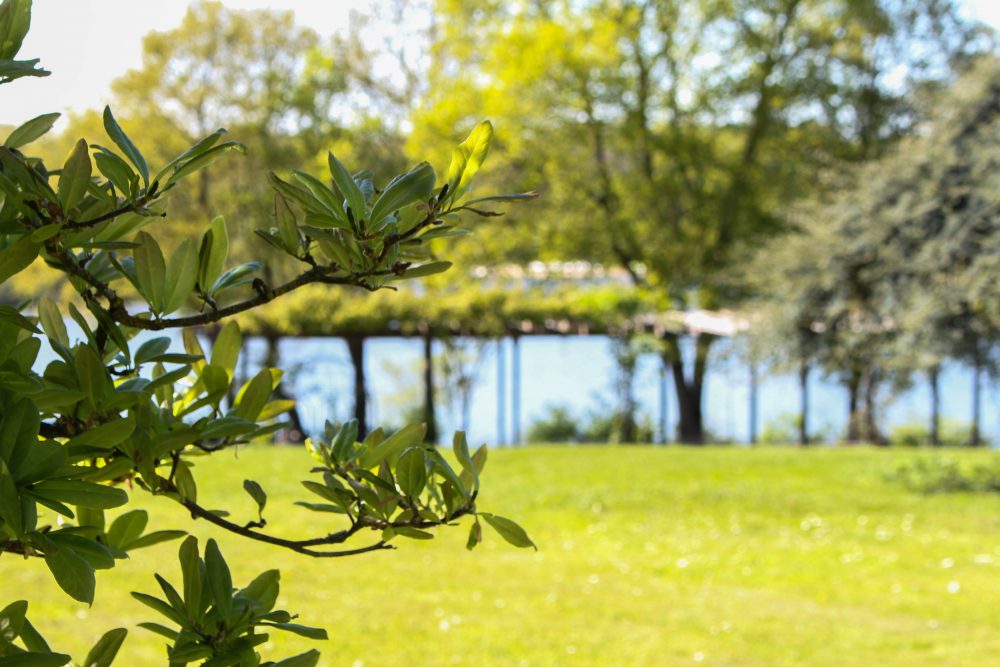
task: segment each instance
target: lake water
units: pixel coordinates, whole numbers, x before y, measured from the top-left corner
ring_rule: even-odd
[[[520,339],[521,395],[521,433],[525,435],[531,423],[546,416],[551,406],[560,405],[581,418],[589,412],[608,413],[616,406],[613,384],[616,371],[610,340],[604,336],[531,336]],[[279,349],[287,383],[293,388],[305,429],[317,432],[326,420],[341,421],[353,416],[352,369],[346,345],[341,339],[299,338],[282,340]],[[401,425],[407,411],[422,404],[422,341],[417,338],[371,338],[365,344],[371,425]],[[498,398],[498,342],[458,339],[468,366],[474,370],[467,430],[471,443],[510,444],[514,439],[512,392],[512,340],[503,341],[503,421],[498,418],[501,408]],[[717,440],[744,443],[750,438],[750,370],[734,351],[734,343],[724,340],[714,346],[704,397],[706,428]],[[815,372],[810,377],[809,431],[830,442],[842,435],[846,416],[847,394],[840,384]],[[758,435],[769,424],[793,419],[800,407],[797,376],[758,372]],[[972,370],[959,364],[947,364],[940,375],[942,418],[968,424],[971,420]],[[912,389],[891,398],[885,397],[880,426],[887,435],[895,425],[927,421],[930,399],[927,384],[919,381]],[[657,356],[640,357],[634,383],[639,409],[658,428],[660,421],[662,367]],[[991,443],[1000,443],[1000,415],[996,383],[983,378],[981,433]],[[438,394],[438,416],[443,438],[463,426],[460,403]],[[249,339],[240,372],[253,375],[265,357],[266,347],[261,339]],[[670,378],[666,377],[666,418],[671,435],[676,431],[677,406]],[[175,342],[174,349],[181,350],[180,336],[174,332],[154,334],[145,331],[134,340],[136,345],[151,337],[169,335]],[[40,372],[56,355],[44,344],[35,367]],[[74,322],[66,321],[71,338],[81,337]],[[445,345],[437,340],[434,355],[441,355]]]
[[[521,391],[521,434],[525,433],[532,422],[545,416],[552,405],[564,405],[575,415],[615,409],[613,382],[616,370],[609,338],[602,336],[533,336],[520,339]],[[278,351],[299,402],[301,416],[307,429],[320,429],[324,419],[341,420],[352,416],[352,369],[346,347],[342,340],[301,338],[282,341]],[[370,395],[369,423],[401,424],[403,411],[421,404],[422,343],[419,339],[375,338],[366,341],[366,366]],[[733,351],[733,343],[724,340],[716,344],[704,395],[706,428],[721,441],[748,442],[750,430],[750,369]],[[498,342],[459,341],[475,368],[468,427],[471,442],[510,443],[513,437],[511,340],[504,341],[504,424],[498,421]],[[847,412],[847,393],[835,379],[813,372],[810,379],[810,431],[831,441],[842,435]],[[799,409],[798,379],[795,375],[758,373],[758,434],[768,425],[793,418]],[[971,423],[972,370],[959,364],[948,364],[940,374],[942,419]],[[888,434],[893,426],[917,422],[926,424],[931,398],[926,382],[917,382],[913,388],[894,397],[884,396],[881,429]],[[641,357],[635,377],[635,393],[642,413],[648,414],[655,426],[660,423],[661,364],[655,355]],[[984,377],[982,395],[982,433],[991,443],[1000,441],[1000,414],[997,410],[997,387]],[[439,395],[438,418],[443,435],[463,426],[459,402],[446,405]],[[670,378],[667,384],[667,420],[672,434],[676,428],[677,407]],[[261,340],[248,343],[251,372],[265,352]],[[435,354],[440,354],[445,346],[435,343]]]

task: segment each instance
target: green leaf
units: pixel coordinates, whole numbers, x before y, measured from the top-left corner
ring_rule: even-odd
[[[11,473],[4,460],[0,458],[0,517],[13,531],[18,537],[24,533],[24,527],[21,501]]]
[[[211,365],[225,369],[229,380],[233,379],[238,360],[242,347],[243,338],[238,323],[234,320],[230,320],[225,324],[213,343],[210,361]]]
[[[367,213],[367,208],[364,194],[360,187],[344,166],[335,156],[332,152],[328,152],[328,164],[332,179],[346,201],[352,212],[355,222],[361,227]]]
[[[18,472],[22,462],[26,459],[31,448],[36,444],[40,426],[40,416],[34,403],[28,399],[23,398],[14,403],[3,416],[0,422],[0,459],[9,462],[13,473]]]
[[[67,664],[72,659],[69,655],[57,653],[50,653],[29,651],[10,655],[6,657],[0,657],[0,667],[61,667]]]
[[[453,441],[453,451],[456,458],[463,470],[462,474],[460,478],[463,484],[467,488],[471,486],[478,492],[479,485],[478,474],[471,456],[469,450],[466,437],[464,431],[458,431],[454,434]]]
[[[344,423],[338,431],[331,444],[331,452],[335,460],[339,462],[345,461],[350,453],[357,438],[358,432],[358,423],[356,419],[351,419]]]
[[[94,597],[96,582],[94,570],[84,558],[64,545],[57,547],[53,543],[52,548],[46,548],[45,561],[59,586],[69,595],[76,600],[92,604]]]
[[[77,480],[48,480],[34,485],[30,490],[31,494],[60,502],[98,509],[109,509],[123,505],[128,502],[128,495],[124,490],[90,482]]]
[[[448,198],[453,201],[457,201],[467,188],[472,177],[477,173],[488,153],[493,136],[493,127],[489,121],[483,121],[477,125],[466,139],[454,150],[451,163],[447,172]]]
[[[223,271],[229,250],[229,240],[227,228],[223,216],[217,216],[211,222],[203,237],[199,251],[199,265],[198,282],[203,291],[209,291],[218,280]]]
[[[136,549],[148,547],[185,536],[186,532],[182,530],[163,530],[159,531],[153,531],[142,536],[126,544],[122,547],[130,551]]]
[[[0,59],[5,60],[13,59],[17,54],[30,27],[31,5],[31,0],[7,0],[0,5]]]
[[[272,419],[280,415],[293,409],[296,403],[293,399],[279,399],[277,400],[269,401],[263,408],[257,417],[257,421],[262,422]]]
[[[167,181],[166,187],[169,187],[188,176],[207,167],[228,153],[235,151],[245,155],[247,151],[246,146],[238,142],[232,141],[217,145],[185,162],[174,171]]]
[[[108,376],[106,368],[98,355],[88,345],[81,345],[75,348],[74,366],[81,391],[85,392],[85,402],[91,409],[96,410],[114,389]],[[82,315],[78,320],[82,320]]]
[[[184,616],[174,609],[166,602],[153,596],[147,594],[136,592],[130,592],[135,599],[170,619],[182,627],[187,624],[187,620]]]
[[[482,530],[481,525],[477,520],[471,525],[466,547],[470,551],[474,549],[482,540]]]
[[[138,624],[139,627],[161,635],[172,641],[176,640],[178,636],[178,632],[160,624],[151,622],[143,622]]]
[[[30,265],[38,255],[41,245],[29,236],[25,236],[0,250],[0,283],[4,283],[15,274],[19,273]]]
[[[423,449],[419,447],[412,447],[407,449],[401,454],[396,467],[396,478],[400,488],[409,498],[417,498],[423,490],[427,482],[426,459]]]
[[[100,173],[106,177],[123,196],[131,197],[139,178],[122,158],[106,149],[102,149],[94,155],[94,161]]]
[[[315,649],[310,650],[310,651],[287,658],[281,660],[273,663],[270,667],[316,667],[321,656],[320,652]]]
[[[63,530],[46,533],[49,540],[61,548],[69,548],[83,558],[93,569],[109,569],[114,567],[116,556],[124,558],[128,555],[118,550],[113,550],[107,546],[89,538]]]
[[[165,303],[166,283],[166,265],[161,249],[155,239],[145,232],[140,232],[135,236],[135,241],[138,245],[133,251],[134,260],[139,290],[155,312],[163,312]]]
[[[51,653],[51,650],[43,637],[38,632],[26,617],[20,636],[22,642],[25,648],[32,652],[47,653]],[[69,656],[62,656],[64,660],[69,661]]]
[[[148,188],[149,182],[149,178],[148,167],[144,158],[141,153],[124,132],[115,119],[110,109],[107,105],[104,110],[103,117],[104,127],[108,135],[112,140],[124,153],[129,160],[136,168],[142,177],[144,183]]]
[[[404,279],[424,277],[444,272],[451,268],[453,262],[447,261],[436,261],[414,267],[409,267],[404,274],[395,279]]]
[[[30,238],[35,242],[42,243],[58,234],[61,231],[62,227],[59,223],[52,223],[43,226],[36,229],[30,234]]]
[[[276,602],[279,591],[280,571],[273,569],[264,572],[259,575],[247,586],[238,593],[239,596],[252,601],[256,604],[259,612],[263,613],[271,610]]]
[[[103,635],[100,639],[88,653],[83,663],[82,667],[109,667],[115,658],[127,634],[127,630],[123,628],[118,628],[109,631]]]
[[[80,139],[72,150],[63,167],[58,184],[58,196],[64,211],[68,211],[78,203],[86,193],[91,183],[92,165],[89,153],[89,146],[85,140]]]
[[[535,199],[539,197],[539,193],[531,190],[530,192],[511,194],[485,196],[465,201],[462,205],[464,207],[472,206],[476,204],[488,202],[512,202],[527,201]]]
[[[127,550],[127,545],[137,539],[145,529],[148,522],[148,515],[146,511],[137,509],[129,511],[121,515],[114,520],[107,532],[107,539],[109,544],[117,549]]]
[[[394,533],[411,539],[426,540],[433,539],[433,534],[429,532],[408,526],[395,526],[391,528]]]
[[[316,640],[328,640],[328,634],[325,629],[312,627],[291,623],[265,623],[264,625],[281,629],[308,638]]]
[[[18,148],[36,140],[48,132],[52,127],[55,122],[61,115],[60,113],[47,113],[36,117],[28,121],[12,131],[5,141],[4,146],[11,148]]]
[[[12,603],[0,611],[0,642],[12,642],[19,637],[25,622],[25,617],[29,603],[23,599]]]
[[[195,481],[188,464],[181,462],[176,468],[174,475],[174,482],[181,497],[192,502],[197,502],[197,487]]]
[[[335,219],[346,219],[346,215],[343,210],[341,203],[333,191],[317,178],[305,172],[298,170],[293,170],[292,175],[297,180],[305,187],[312,196],[314,201],[313,207],[317,207],[327,212]]]
[[[283,245],[287,251],[293,254],[298,254],[300,250],[300,238],[295,215],[291,209],[287,201],[281,194],[276,192],[274,200],[276,225],[277,225],[278,233]]]
[[[235,407],[232,412],[233,415],[250,421],[255,421],[272,393],[272,379],[269,369],[263,369],[250,381],[243,387],[237,399]]]
[[[259,270],[262,266],[260,262],[253,261],[242,264],[227,271],[219,277],[217,281],[212,285],[209,291],[213,294],[220,291],[251,283],[253,279],[248,276]]]
[[[71,446],[83,446],[98,447],[104,449],[110,449],[120,444],[132,435],[135,430],[135,416],[130,413],[123,418],[119,418],[84,432],[70,439],[68,443]]]
[[[421,163],[405,174],[394,179],[388,184],[386,188],[376,200],[372,209],[371,220],[375,225],[387,216],[404,207],[415,202],[427,201],[431,196],[435,183],[436,178],[433,168],[427,163]]]
[[[247,479],[243,483],[243,488],[258,505],[258,511],[262,512],[265,507],[267,500],[267,496],[264,490],[256,481]]]
[[[201,569],[201,560],[199,554],[197,537],[189,536],[182,543],[179,549],[179,560],[181,565],[183,581],[183,598],[189,614],[194,619],[199,618],[203,584]]]
[[[198,253],[194,239],[189,238],[182,241],[171,257],[166,269],[166,281],[163,299],[164,314],[170,313],[181,307],[192,292],[198,276]]]
[[[208,583],[215,607],[220,613],[223,619],[228,619],[231,612],[232,605],[233,585],[230,570],[214,539],[209,539],[206,545],[205,554],[205,561]]]
[[[513,521],[507,518],[487,513],[479,513],[480,516],[498,533],[509,543],[516,547],[523,548],[534,548],[537,552],[537,547],[531,540],[523,528]]]
[[[142,343],[134,355],[135,365],[141,365],[154,360],[168,351],[172,340],[168,337],[159,337],[148,340]]]
[[[419,422],[414,422],[402,428],[386,438],[377,445],[367,449],[361,457],[360,466],[365,469],[371,469],[384,460],[394,463],[399,454],[408,447],[422,445],[426,434],[426,424]]]
[[[227,129],[221,128],[201,139],[185,151],[170,161],[154,176],[153,181],[160,181],[162,177],[179,164],[195,157],[203,153],[215,145],[222,136],[227,133]]]
[[[38,305],[38,312],[41,325],[43,330],[48,338],[56,341],[65,347],[68,347],[70,342],[68,334],[62,314],[55,302],[47,298],[42,298]]]

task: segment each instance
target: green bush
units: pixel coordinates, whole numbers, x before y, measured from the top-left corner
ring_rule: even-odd
[[[546,414],[531,424],[525,436],[528,443],[567,443],[580,441],[579,423],[566,405],[546,405]]]
[[[925,494],[961,492],[988,493],[1000,493],[1000,456],[993,455],[988,463],[973,464],[960,462],[950,457],[937,456],[929,458],[921,458],[899,466],[887,476],[891,479],[901,483],[911,490]]]
[[[892,428],[889,438],[890,444],[894,445],[914,447],[930,444],[930,431],[927,424],[917,421],[911,421]],[[953,419],[941,419],[939,427],[939,434],[940,446],[949,447],[968,446],[970,439],[971,427],[969,423]],[[989,444],[984,438],[984,444]]]
[[[0,147],[0,283],[7,283],[39,258],[66,277],[78,297],[62,306],[50,300],[0,307],[0,551],[44,560],[57,584],[72,598],[90,605],[96,593],[95,569],[110,569],[137,549],[184,536],[184,531],[148,526],[148,514],[135,508],[111,519],[105,511],[129,506],[128,488],[169,498],[216,528],[310,557],[339,557],[393,548],[397,538],[430,539],[429,529],[470,517],[469,549],[483,539],[480,518],[516,547],[534,546],[523,530],[509,519],[477,510],[479,477],[487,458],[485,446],[471,453],[461,432],[454,435],[454,464],[424,441],[425,425],[414,422],[389,435],[381,429],[359,435],[357,423],[328,424],[322,436],[308,442],[302,467],[313,476],[301,484],[312,495],[296,503],[317,513],[317,536],[290,540],[271,533],[266,515],[268,494],[260,483],[247,479],[242,486],[257,518],[247,523],[227,519],[228,512],[201,504],[195,463],[202,457],[270,435],[285,426],[280,417],[294,405],[273,395],[282,371],[265,368],[240,387],[233,382],[243,342],[240,328],[232,318],[309,284],[377,291],[398,281],[441,273],[451,265],[430,255],[427,242],[456,230],[462,213],[498,202],[531,199],[533,194],[463,198],[487,154],[494,130],[483,121],[454,152],[451,165],[440,185],[433,167],[424,162],[377,188],[370,171],[349,172],[331,152],[328,157],[329,174],[319,178],[303,171],[267,176],[275,192],[273,227],[256,230],[259,238],[296,261],[302,272],[287,282],[270,286],[259,262],[228,266],[229,239],[225,220],[214,218],[200,239],[187,238],[166,255],[155,235],[155,224],[165,213],[164,195],[218,159],[246,149],[219,129],[155,171],[107,107],[103,116],[107,140],[99,144],[80,139],[62,165],[47,165],[25,148],[49,130],[59,114],[44,114],[14,129]],[[236,592],[225,560],[211,539],[202,555],[191,537],[178,550],[184,585],[179,590],[156,574],[163,596],[134,595],[176,625],[140,624],[170,639],[168,664],[314,666],[318,651],[263,664],[257,650],[275,629],[323,639],[326,631],[292,624],[290,613],[274,609],[278,572],[266,572]],[[0,665],[63,665],[70,657],[52,652],[27,618],[23,599],[0,610]],[[0,83],[47,74],[32,61],[14,61],[30,23],[31,0],[4,0],[0,6]],[[118,628],[104,635],[84,661],[87,666],[111,664],[127,632]],[[173,350],[167,336],[132,342],[137,333],[182,329],[185,350]],[[33,368],[44,341],[57,355],[40,373]],[[193,327],[215,326],[211,350],[204,350]],[[68,315],[83,334],[71,340],[65,322]]]

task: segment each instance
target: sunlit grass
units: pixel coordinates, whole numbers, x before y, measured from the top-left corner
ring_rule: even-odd
[[[433,543],[404,542],[398,551],[322,562],[231,537],[201,522],[192,523],[173,502],[137,494],[138,502],[161,522],[218,538],[240,584],[262,569],[281,567],[283,576],[280,606],[300,614],[302,623],[327,627],[331,641],[320,643],[324,665],[563,664],[620,665],[985,665],[996,659],[1000,642],[1000,495],[918,495],[884,479],[885,472],[919,454],[911,451],[610,447],[542,447],[492,452],[479,507],[518,518],[539,545],[539,552],[512,549],[488,530],[486,543],[471,554],[464,549],[465,529],[441,530]],[[105,628],[127,626],[130,630],[119,665],[162,664],[162,640],[134,625],[153,615],[128,595],[129,590],[156,592],[153,570],[179,581],[175,542],[135,554],[113,572],[99,572],[97,601],[91,610],[59,593],[41,562],[0,558],[0,603],[29,597],[31,617],[55,647],[80,657]],[[231,509],[238,520],[252,519],[252,503],[240,488],[243,478],[258,479],[271,495],[268,515],[275,529],[289,535],[313,535],[328,530],[321,516],[291,506],[310,461],[300,449],[260,448],[212,458],[197,466],[203,504]],[[308,640],[274,633],[272,658],[311,647]],[[960,452],[961,457],[996,456],[986,452]]]

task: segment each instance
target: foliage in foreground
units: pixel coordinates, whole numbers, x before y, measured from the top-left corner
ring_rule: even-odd
[[[471,452],[461,432],[453,440],[458,471],[434,448],[424,443],[425,426],[413,423],[390,435],[376,429],[359,443],[356,422],[330,426],[310,447],[316,462],[305,488],[324,502],[298,503],[333,522],[317,521],[319,536],[297,539],[278,537],[265,530],[267,493],[258,481],[246,480],[242,486],[257,508],[257,518],[245,524],[227,519],[228,512],[199,504],[196,459],[274,433],[292,402],[272,399],[282,371],[266,368],[240,387],[233,383],[243,337],[235,321],[214,328],[208,353],[191,327],[214,325],[309,284],[380,290],[395,281],[441,273],[451,264],[433,259],[426,247],[430,239],[459,232],[460,211],[483,213],[483,204],[531,199],[533,193],[463,199],[489,150],[493,126],[481,122],[456,150],[443,184],[429,164],[421,163],[377,189],[370,171],[351,172],[330,152],[328,181],[295,169],[290,178],[268,175],[275,193],[274,226],[256,231],[262,239],[299,263],[301,274],[277,286],[264,281],[258,261],[228,267],[229,240],[225,221],[216,217],[200,240],[188,238],[166,257],[150,225],[165,214],[163,195],[227,154],[246,151],[239,142],[222,140],[226,130],[212,132],[155,172],[107,107],[102,121],[113,148],[79,139],[61,168],[52,168],[23,149],[48,131],[59,114],[44,114],[13,130],[0,149],[0,283],[11,279],[39,258],[67,277],[80,299],[66,306],[84,339],[71,341],[61,308],[51,300],[0,307],[0,552],[44,559],[56,582],[72,598],[90,604],[94,601],[97,569],[109,569],[136,549],[183,536],[180,530],[147,530],[147,513],[134,509],[107,523],[104,512],[130,503],[124,485],[176,500],[192,515],[238,535],[313,557],[338,557],[391,548],[394,538],[430,539],[427,529],[473,515],[468,548],[482,541],[480,518],[516,547],[535,546],[516,522],[476,509],[480,473],[486,460],[485,446]],[[325,632],[293,625],[289,613],[273,610],[277,572],[264,573],[235,595],[225,560],[210,540],[203,559],[191,538],[182,544],[183,595],[158,577],[167,600],[140,597],[181,628],[142,624],[173,639],[169,664],[258,665],[263,625],[323,638]],[[69,656],[53,653],[25,619],[26,602],[7,606],[0,636],[0,664],[65,664]],[[0,6],[0,83],[46,74],[31,61],[14,61],[30,23],[31,0],[5,0]],[[126,631],[106,634],[84,664],[111,664]],[[183,328],[185,352],[172,351],[166,336],[132,344],[138,332]],[[40,373],[33,369],[44,338],[58,357]],[[314,665],[319,655],[314,650],[276,664]],[[344,545],[352,536],[375,534],[362,546]],[[54,526],[46,522],[46,510],[60,517]]]

